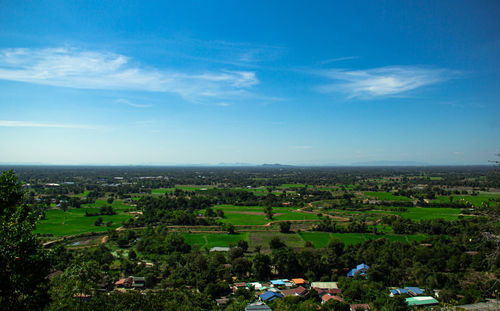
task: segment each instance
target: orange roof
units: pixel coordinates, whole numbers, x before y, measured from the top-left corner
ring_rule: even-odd
[[[303,284],[307,282],[305,280],[301,278],[296,278],[298,279],[292,279],[292,282],[295,284]]]

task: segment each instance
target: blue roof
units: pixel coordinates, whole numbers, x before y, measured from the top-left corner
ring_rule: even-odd
[[[369,266],[363,263],[358,265],[357,265],[356,269],[359,270],[365,269],[365,270],[369,269]]]
[[[357,271],[356,269],[353,269],[347,273],[347,277],[354,277],[354,275],[355,275]]]
[[[398,290],[400,294],[407,294],[408,292],[408,290],[403,288],[399,288],[396,290]]]
[[[284,296],[278,293],[276,293],[271,291],[267,291],[267,292],[260,295],[259,297],[264,301],[271,301],[276,298],[283,298]]]
[[[391,294],[396,295],[400,293],[396,290],[394,289],[391,289],[390,292]]]
[[[421,289],[417,287],[406,287],[406,289],[417,295],[424,294],[424,291]]]
[[[271,280],[271,283],[274,285],[285,285],[285,283],[281,280]]]

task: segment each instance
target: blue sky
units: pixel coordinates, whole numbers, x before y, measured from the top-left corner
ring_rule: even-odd
[[[347,165],[359,162],[384,161],[413,161],[434,164],[487,164],[500,150],[500,3],[496,1],[278,1],[183,1],[177,4],[142,1],[2,1],[0,10],[0,162],[64,164],[161,164],[276,163],[306,165]]]

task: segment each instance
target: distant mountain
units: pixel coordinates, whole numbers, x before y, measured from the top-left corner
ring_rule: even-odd
[[[276,163],[274,164],[264,164],[260,165],[263,167],[272,168],[287,168],[296,167],[292,165],[285,165]]]
[[[230,167],[249,166],[255,166],[255,164],[243,163],[235,162],[237,163],[226,163],[222,162],[215,165],[218,166],[225,166]]]
[[[350,165],[354,166],[427,166],[431,165],[429,163],[413,161],[369,161],[365,162],[355,162]]]

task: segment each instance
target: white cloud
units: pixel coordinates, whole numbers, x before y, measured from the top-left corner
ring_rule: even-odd
[[[0,79],[33,83],[54,86],[86,89],[129,90],[176,93],[185,98],[193,101],[202,100],[206,97],[230,98],[247,93],[248,88],[260,83],[253,71],[230,71],[226,70],[195,73],[186,73],[175,70],[152,68],[145,68],[132,63],[131,59],[123,55],[108,52],[90,51],[85,51],[69,48],[48,48],[46,49],[6,49],[0,50]]]
[[[337,62],[356,59],[360,58],[357,56],[347,56],[345,57],[340,57],[324,60],[320,62],[320,63],[324,65]]]
[[[153,106],[154,105],[148,104],[139,104],[133,103],[128,100],[124,99],[118,99],[114,101],[116,102],[115,103],[127,105],[136,108],[148,108]]]
[[[394,66],[390,67],[384,67],[365,70],[351,70],[333,69],[321,71],[320,74],[330,79],[334,80],[334,82],[320,87],[320,90],[324,92],[341,92],[346,93],[350,97],[370,98],[374,97],[395,95],[410,91],[421,87],[442,82],[457,76],[457,72],[444,69],[439,69],[425,68],[413,66]]]
[[[97,127],[87,125],[75,124],[71,124],[49,123],[43,123],[28,121],[20,121],[4,120],[0,120],[0,127],[26,127],[49,128],[54,128],[77,129],[87,129],[91,130],[93,129],[97,129]]]

